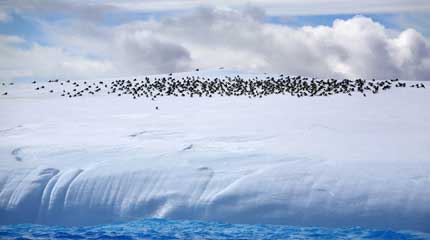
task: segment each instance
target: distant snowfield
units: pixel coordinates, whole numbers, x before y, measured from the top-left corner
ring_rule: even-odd
[[[358,226],[373,228],[430,231],[430,84],[425,89],[397,88],[365,97],[361,95],[299,98],[275,95],[257,99],[242,97],[189,98],[173,97],[161,97],[156,100],[111,96],[88,96],[69,99],[55,94],[35,92],[30,82],[1,87],[9,92],[0,98],[0,223],[35,223],[73,225],[84,225],[158,217],[162,218],[211,220],[235,223],[264,223],[306,226],[345,227]],[[212,71],[198,73],[209,77],[236,73]],[[244,74],[244,78],[254,75]]]

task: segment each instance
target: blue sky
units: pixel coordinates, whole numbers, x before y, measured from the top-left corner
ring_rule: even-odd
[[[430,32],[430,12],[406,12],[360,13],[334,14],[298,15],[287,16],[268,15],[265,21],[276,24],[281,24],[296,27],[325,25],[330,27],[335,19],[349,19],[357,15],[361,15],[371,18],[389,28],[397,30],[403,30],[409,28],[417,29],[424,35],[429,36]],[[40,19],[49,22],[57,22],[66,21],[77,17],[73,15],[66,15],[49,13],[45,15],[35,17],[35,16],[24,14],[12,11],[8,13],[10,20],[0,23],[0,34],[19,36],[31,41],[35,41],[44,44],[44,37],[37,20]],[[180,14],[184,14],[184,10],[177,10],[179,11],[145,12],[106,12],[97,23],[101,25],[114,26],[133,21],[144,21],[150,18],[159,19]]]
[[[328,37],[343,28],[333,26],[334,22],[341,20],[340,25],[357,24],[362,28],[380,32],[387,49],[396,49],[391,53],[382,53],[397,59],[400,55],[406,59],[400,61],[393,59],[393,66],[382,66],[390,71],[405,77],[422,78],[427,76],[430,27],[430,2],[425,0],[372,0],[354,1],[350,0],[286,1],[271,0],[267,1],[225,1],[221,0],[207,1],[203,6],[200,1],[188,0],[104,1],[92,0],[88,1],[52,0],[15,1],[5,0],[0,3],[0,62],[4,63],[0,68],[1,73],[11,79],[22,79],[60,77],[104,77],[109,75],[158,73],[165,71],[183,71],[202,65],[209,68],[220,65],[225,61],[214,53],[210,48],[231,49],[241,48],[234,36],[216,42],[210,39],[192,38],[180,34],[199,30],[198,34],[211,35],[215,30],[210,28],[216,25],[229,31],[228,24],[236,25],[241,20],[251,28],[243,34],[255,34],[256,38],[265,31],[277,45],[277,39],[287,37],[285,41],[300,45],[295,39],[308,32],[309,26],[315,38],[315,49],[321,53],[327,51],[327,46],[319,46],[321,26],[326,26],[327,35],[325,41],[334,41],[327,44],[337,50],[331,58],[331,62],[322,63],[317,69],[321,68],[319,75],[326,76],[352,76],[365,75],[382,77],[394,75],[390,73],[371,72],[371,68],[364,67],[361,59],[335,63],[345,56],[353,56],[356,52],[343,44]],[[299,67],[279,66],[272,64],[281,53],[287,56],[301,53],[282,45],[276,49],[264,48],[257,45],[247,45],[234,56],[237,60],[228,62],[232,68],[249,68],[260,71],[289,71],[293,74],[307,72]],[[53,64],[62,66],[53,72],[48,60],[45,66],[41,64],[32,64],[35,58],[43,55],[59,58]],[[162,46],[170,49],[166,56],[154,61],[153,55],[158,56],[155,48]],[[144,61],[148,68],[130,67],[135,59]],[[280,33],[274,33],[272,29],[278,29],[282,32],[292,32],[290,36]],[[142,37],[152,44],[133,42]],[[134,46],[142,55],[135,55],[130,46]],[[202,62],[205,56],[219,61]],[[307,53],[309,58],[319,57],[315,54]],[[133,53],[129,56],[122,54],[127,50]],[[195,22],[186,20],[191,17],[197,18]],[[359,54],[355,57],[373,58]],[[240,64],[241,60],[251,62],[247,64]],[[373,46],[370,41],[363,46]],[[411,61],[419,65],[409,66]],[[411,48],[406,51],[400,49],[406,47]],[[353,20],[359,16],[363,20]],[[58,73],[63,67],[64,73]],[[364,70],[369,70],[371,74],[367,74]],[[250,24],[249,19],[256,22]],[[412,68],[402,71],[406,67]],[[11,56],[8,60],[5,56]],[[252,27],[256,28],[254,33]]]

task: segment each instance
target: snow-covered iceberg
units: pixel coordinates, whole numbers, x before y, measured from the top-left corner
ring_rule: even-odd
[[[297,98],[286,96],[271,96],[255,99],[240,97],[191,98],[163,97],[156,100],[100,95],[68,99],[55,94],[34,92],[31,82],[6,86],[9,94],[0,98],[0,224],[19,223],[37,223],[75,225],[85,225],[143,218],[197,219],[222,221],[236,223],[267,223],[309,226],[386,228],[430,231],[430,113],[428,106],[430,99],[429,85],[424,89],[401,88],[365,97],[361,95]],[[216,76],[217,71],[210,71],[210,77]]]

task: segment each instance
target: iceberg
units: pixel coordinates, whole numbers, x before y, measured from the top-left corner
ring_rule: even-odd
[[[59,90],[61,86],[48,83],[46,92],[35,92],[31,83],[20,83],[8,87],[8,95],[0,98],[0,224],[34,223],[73,226],[89,225],[147,218],[158,218],[219,221],[233,223],[282,224],[301,226],[340,227],[359,227],[385,229],[406,229],[430,232],[430,113],[427,106],[430,101],[429,85],[424,82],[426,89],[400,88],[365,97],[359,94],[301,98],[279,95],[253,99],[239,96],[206,98],[162,97],[155,101],[103,94],[69,99],[50,93],[49,89]],[[226,72],[220,71],[180,73],[172,75],[178,77],[194,74],[223,77]],[[262,76],[254,73],[240,73],[247,77]]]

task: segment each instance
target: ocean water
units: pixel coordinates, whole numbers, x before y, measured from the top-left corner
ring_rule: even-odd
[[[195,221],[176,221],[160,219],[149,219],[145,220],[83,227],[66,227],[26,224],[14,225],[6,225],[0,226],[0,239],[161,239],[273,239],[430,239],[430,234],[411,231],[372,230],[360,228],[328,228],[306,227],[299,227],[272,225],[259,225],[227,224],[211,222]]]

